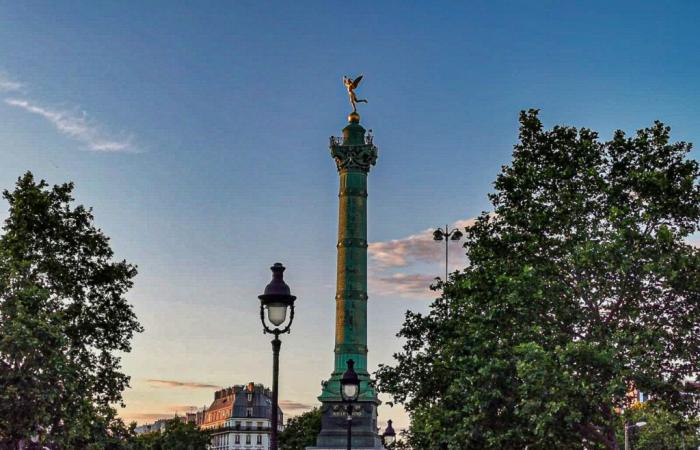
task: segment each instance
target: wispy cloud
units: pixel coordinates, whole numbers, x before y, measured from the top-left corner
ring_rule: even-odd
[[[437,245],[432,236],[434,229],[427,229],[419,233],[411,235],[400,239],[370,243],[368,249],[368,254],[380,268],[391,268],[406,267],[412,264],[421,263],[440,262],[444,257],[444,247]],[[452,227],[461,229],[474,223],[473,219],[457,221]],[[458,243],[451,244],[457,246]]]
[[[370,280],[370,290],[374,291],[383,295],[398,295],[402,297],[421,298],[432,298],[436,295],[429,289],[436,277],[443,273],[444,267],[445,249],[443,243],[438,243],[433,240],[433,229],[428,229],[403,238],[379,242],[370,243],[368,250],[371,265]],[[465,259],[460,242],[447,241],[451,247],[450,254],[450,271],[464,268]],[[449,228],[456,228],[461,231],[474,223],[474,219],[456,221]]]
[[[196,411],[201,408],[194,405],[184,405],[176,404],[174,405],[169,405],[167,409],[174,411],[176,413],[178,413],[182,414],[184,412],[192,412]]]
[[[406,297],[416,297],[431,298],[435,296],[430,289],[430,285],[435,282],[435,276],[423,274],[418,274],[394,273],[389,275],[373,277],[370,280],[373,289],[376,289],[384,295],[395,294]]]
[[[24,84],[19,82],[12,79],[4,73],[0,72],[0,92],[15,92],[20,91],[24,88]]]
[[[133,412],[126,410],[119,411],[119,416],[127,423],[134,421],[140,424],[151,423],[160,419],[170,419],[176,416],[183,416],[189,412],[196,412],[207,406],[201,406],[173,404],[158,408],[161,412]]]
[[[155,387],[169,388],[173,388],[208,389],[219,389],[220,386],[212,384],[196,382],[188,381],[167,380],[157,379],[148,379],[147,382],[151,385]]]
[[[123,136],[119,138],[110,137],[102,131],[101,127],[83,111],[75,112],[55,109],[34,103],[26,99],[16,98],[5,98],[5,104],[20,108],[30,113],[37,114],[48,121],[61,133],[85,144],[90,150],[104,152],[114,152],[137,151],[132,144],[132,136]]]
[[[289,411],[308,410],[312,409],[315,405],[308,404],[289,400],[281,400],[279,403],[280,407],[286,412]]]

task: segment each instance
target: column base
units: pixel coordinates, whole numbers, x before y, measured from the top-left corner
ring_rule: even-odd
[[[316,446],[305,448],[309,450],[347,450],[347,415],[346,404],[336,401],[324,401],[321,407],[322,419],[321,431],[317,439]],[[385,450],[377,431],[377,410],[378,400],[372,401],[358,401],[353,406],[352,441],[352,448],[356,450]]]

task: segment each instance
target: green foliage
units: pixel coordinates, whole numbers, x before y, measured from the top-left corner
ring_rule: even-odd
[[[4,191],[3,196],[10,207],[0,240],[0,447],[17,448],[19,442],[38,436],[41,444],[57,448],[113,448],[125,431],[123,423],[116,418],[112,405],[121,401],[121,394],[130,379],[121,372],[118,352],[130,352],[130,338],[141,329],[125,296],[136,273],[135,267],[123,261],[115,261],[107,237],[94,226],[92,212],[82,206],[71,207],[73,185],[69,183],[50,188],[43,180],[37,183],[30,172],[19,178],[14,192]]]
[[[700,171],[696,161],[686,159],[690,144],[670,142],[669,128],[658,122],[628,138],[619,130],[609,142],[601,142],[592,130],[557,126],[545,131],[535,110],[521,113],[520,141],[515,147],[512,164],[503,168],[490,198],[495,211],[482,214],[466,232],[466,252],[471,265],[436,287],[445,289],[426,315],[409,312],[399,334],[406,342],[393,367],[381,367],[377,374],[381,389],[403,403],[413,419],[408,439],[415,449],[618,448],[617,409],[625,405],[625,394],[631,384],[661,400],[678,414],[696,414],[699,406],[681,393],[683,378],[695,376],[700,352],[700,251],[684,240],[698,229],[700,218]]]
[[[680,414],[671,411],[662,403],[653,400],[626,410],[624,417],[618,421],[618,436],[620,436],[620,446],[623,446],[624,430],[624,422],[626,421],[630,424],[644,422],[645,426],[637,427],[630,427],[629,431],[631,447],[636,450],[661,450],[684,449],[697,449],[700,445],[700,418],[688,418]]]
[[[162,433],[158,432],[146,433],[129,438],[124,445],[124,450],[206,450],[210,440],[210,436],[208,432],[198,429],[193,423],[184,423],[178,417],[167,421],[165,429]]]
[[[316,438],[321,430],[321,412],[319,408],[315,408],[289,420],[283,432],[279,435],[278,439],[280,450],[305,450],[306,446],[313,446],[316,442]]]
[[[393,444],[389,444],[385,447],[389,450],[412,450],[411,446],[404,440],[402,439],[397,439]]]

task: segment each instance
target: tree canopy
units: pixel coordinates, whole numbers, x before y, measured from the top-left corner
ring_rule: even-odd
[[[3,191],[3,197],[9,204],[9,214],[4,224],[0,245],[0,446],[15,448],[22,442],[37,441],[52,448],[108,448],[106,443],[125,429],[116,416],[112,405],[121,403],[123,389],[128,386],[129,377],[120,372],[119,352],[130,352],[130,339],[142,329],[125,297],[137,269],[125,261],[115,261],[107,237],[94,225],[92,211],[82,206],[73,207],[72,182],[51,187],[44,181],[38,181],[28,172],[18,180],[14,191]]]
[[[124,450],[206,450],[210,443],[210,436],[208,432],[204,430],[200,430],[195,424],[183,422],[181,419],[176,417],[167,421],[165,425],[165,429],[162,433],[158,431],[132,436],[122,443]]]
[[[625,423],[629,427],[630,443],[634,450],[658,450],[697,449],[700,445],[700,417],[687,417],[669,409],[660,401],[652,400],[641,403],[635,403],[621,415],[618,425],[618,440],[623,444]],[[642,424],[636,427],[635,424]]]
[[[670,141],[670,129],[659,122],[630,136],[618,130],[611,140],[602,142],[593,130],[561,126],[545,130],[535,110],[521,113],[519,140],[510,163],[496,178],[492,212],[484,213],[466,231],[467,268],[437,286],[444,291],[426,315],[409,312],[399,334],[406,342],[394,365],[381,367],[377,375],[382,389],[404,404],[412,419],[409,440],[414,449],[618,448],[618,412],[629,404],[626,394],[633,386],[651,395],[679,414],[697,414],[699,405],[683,392],[683,381],[696,375],[700,350],[700,251],[686,241],[698,228],[700,217],[699,163],[688,158],[691,144]]]
[[[321,411],[316,407],[311,410],[305,412],[298,416],[289,419],[284,429],[279,436],[279,444],[280,450],[304,450],[308,446],[315,446],[316,439],[321,430]]]

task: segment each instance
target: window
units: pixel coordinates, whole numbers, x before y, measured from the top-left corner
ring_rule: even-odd
[[[241,425],[241,422],[240,421],[236,421],[235,423],[235,427],[236,429],[240,429]]]
[[[247,398],[248,402],[252,402],[253,398],[253,394],[254,393],[250,392],[247,394]]]
[[[246,436],[246,444],[251,444],[251,436],[252,435],[248,434]]]
[[[251,421],[247,421],[246,424],[246,429],[248,430],[252,430],[252,423]]]
[[[262,444],[262,435],[257,435],[257,443],[258,445]]]
[[[263,422],[257,422],[257,430],[262,430],[263,428]]]
[[[248,407],[246,413],[246,417],[253,417],[253,409],[252,407]]]
[[[240,444],[240,435],[236,434],[234,439],[234,443],[236,444]]]

